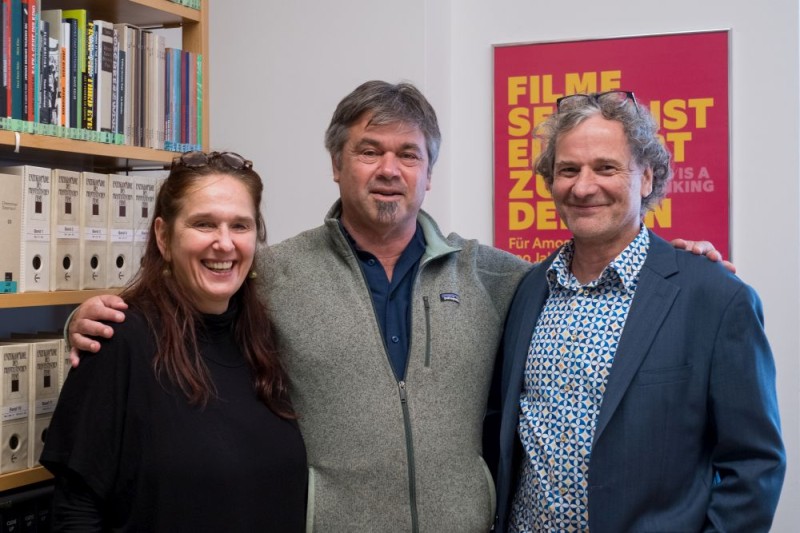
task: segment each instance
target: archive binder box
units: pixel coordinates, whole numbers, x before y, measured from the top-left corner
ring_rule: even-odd
[[[16,176],[8,174],[0,174],[0,250],[4,250],[0,255],[0,293],[16,293],[20,282],[22,222],[22,180]]]
[[[78,290],[80,285],[80,205],[80,172],[60,169],[52,169],[53,193],[52,202],[52,227],[51,244],[52,274],[51,285],[54,290]]]
[[[29,444],[29,349],[28,343],[0,344],[0,353],[2,357],[3,375],[0,381],[0,411],[2,415],[0,422],[0,474],[22,470],[28,468]]]
[[[107,287],[121,287],[126,285],[135,273],[133,256],[134,244],[134,180],[132,176],[116,175],[109,175],[110,183],[109,230],[108,274]]]
[[[32,467],[37,465],[43,449],[52,415],[55,410],[60,390],[60,367],[62,363],[63,340],[52,338],[20,337],[14,335],[13,342],[20,343],[27,343],[29,349],[28,353],[29,367],[29,427],[28,440],[29,446],[28,467]]]
[[[134,250],[133,255],[135,270],[138,271],[147,242],[149,229],[153,218],[153,214],[155,210],[155,201],[158,188],[158,184],[159,178],[154,175],[133,175],[135,188],[134,203]]]
[[[85,171],[81,173],[81,227],[80,250],[81,265],[79,289],[99,289],[106,288],[108,272],[108,191],[109,175],[105,174]]]
[[[1,172],[17,176],[21,186],[20,201],[22,206],[21,217],[21,234],[17,257],[20,262],[20,277],[18,285],[18,292],[46,292],[51,290],[51,257],[50,250],[51,228],[51,169],[27,165],[3,167]]]

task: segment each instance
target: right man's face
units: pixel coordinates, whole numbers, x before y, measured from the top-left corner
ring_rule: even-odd
[[[370,125],[369,114],[350,127],[348,140],[343,149],[339,168],[334,167],[334,179],[339,185],[343,209],[342,220],[348,229],[363,232],[383,232],[406,229],[416,224],[416,218],[430,184],[429,169],[425,138],[419,128],[402,123],[383,125]]]
[[[600,114],[589,118],[557,140],[553,182],[551,191],[559,214],[573,234],[576,244],[601,245],[621,250],[628,245],[639,231],[641,220],[640,212],[642,199],[652,191],[652,172],[648,169],[642,169],[633,161],[621,123],[605,119]]]

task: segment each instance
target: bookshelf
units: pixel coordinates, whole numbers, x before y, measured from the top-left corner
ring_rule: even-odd
[[[39,466],[29,469],[0,475],[0,492],[13,489],[47,480],[52,479],[52,475],[44,467]]]
[[[162,168],[170,163],[177,153],[169,151],[135,146],[86,141],[60,137],[2,130],[0,134],[0,160],[7,164],[28,164],[54,168],[58,167],[101,172]],[[116,23],[128,23],[144,28],[181,28],[183,50],[201,54],[203,58],[202,96],[202,136],[199,142],[206,151],[209,145],[209,107],[208,0],[201,0],[201,7],[198,11],[167,0],[41,0],[41,9],[86,9],[92,18],[107,20]],[[118,292],[119,288],[98,290],[35,292],[16,294],[0,294],[0,310],[11,310],[21,308],[76,305],[95,295]],[[0,493],[50,479],[51,475],[42,467],[37,467],[0,475]]]

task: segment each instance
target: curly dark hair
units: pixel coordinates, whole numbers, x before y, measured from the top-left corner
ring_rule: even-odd
[[[604,93],[592,93],[579,100],[577,105],[569,105],[567,109],[555,113],[537,128],[536,137],[542,139],[543,151],[536,160],[534,170],[543,177],[546,183],[551,186],[554,178],[555,148],[559,138],[592,116],[600,114],[606,119],[621,122],[631,154],[635,162],[642,167],[652,169],[653,175],[652,192],[642,200],[641,213],[644,214],[658,204],[666,194],[667,186],[672,177],[671,155],[659,139],[657,126],[648,109],[630,97],[622,101],[612,98],[597,98]]]

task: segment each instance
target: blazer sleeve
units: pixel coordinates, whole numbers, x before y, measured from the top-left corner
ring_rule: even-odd
[[[768,531],[778,502],[786,467],[785,450],[782,442],[775,385],[775,364],[764,330],[761,303],[756,293],[743,283],[734,295],[726,309],[715,339],[710,380],[710,409],[716,437],[712,458],[716,474],[707,516],[711,530],[731,532],[738,531],[747,532]]]

